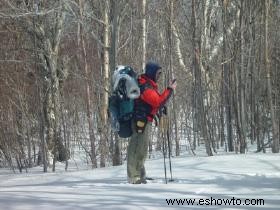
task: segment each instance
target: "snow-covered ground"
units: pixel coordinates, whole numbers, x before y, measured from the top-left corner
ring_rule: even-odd
[[[181,208],[194,209],[225,209],[229,210],[238,209],[250,210],[255,209],[280,210],[280,154],[254,154],[243,155],[227,154],[208,157],[183,155],[177,158],[172,158],[172,165],[174,182],[165,183],[164,178],[163,159],[159,158],[146,161],[146,169],[149,176],[155,178],[147,184],[135,185],[128,184],[126,180],[126,164],[118,167],[111,167],[98,169],[66,172],[46,173],[38,172],[18,174],[8,174],[0,169],[0,210],[48,210],[103,209],[173,209]],[[193,204],[187,203],[193,201]]]

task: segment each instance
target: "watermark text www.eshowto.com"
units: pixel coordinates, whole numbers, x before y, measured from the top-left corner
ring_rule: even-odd
[[[180,205],[180,206],[184,205],[193,206],[195,205],[200,206],[264,206],[265,201],[263,200],[265,199],[248,199],[244,198],[242,199],[233,197],[231,198],[215,198],[212,197],[208,198],[194,198],[174,199],[165,199],[167,205],[172,206]]]

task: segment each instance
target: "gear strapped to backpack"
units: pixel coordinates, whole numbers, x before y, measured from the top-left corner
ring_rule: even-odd
[[[137,75],[131,67],[127,66],[118,66],[115,71],[113,75],[112,81],[113,85],[113,94],[109,98],[109,108],[111,120],[111,126],[114,131],[118,132],[119,136],[123,138],[129,138],[132,134],[131,122],[134,114],[134,100],[140,96],[140,89],[138,86],[136,77]]]

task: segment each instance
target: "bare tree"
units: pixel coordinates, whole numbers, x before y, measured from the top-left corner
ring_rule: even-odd
[[[270,57],[269,52],[268,33],[268,23],[270,7],[270,0],[265,0],[265,4],[264,8],[265,12],[264,19],[265,26],[264,24],[265,30],[264,34],[265,62],[265,67],[267,82],[267,88],[268,98],[271,115],[272,131],[273,144],[272,145],[272,152],[277,153],[279,153],[279,130],[278,132],[279,125],[277,128],[275,113],[275,111],[272,94],[271,74]]]
[[[90,79],[89,68],[87,59],[86,38],[86,34],[84,29],[83,24],[85,24],[84,19],[85,14],[84,13],[85,8],[85,4],[84,0],[79,0],[80,17],[81,23],[79,21],[78,26],[78,33],[79,31],[78,38],[79,36],[78,42],[78,46],[79,46],[81,50],[80,58],[83,65],[84,70],[85,74],[85,78],[86,82],[85,81],[86,102],[86,108],[87,118],[89,133],[89,138],[91,147],[90,154],[91,159],[92,163],[92,167],[95,168],[97,167],[96,152],[96,145],[95,147],[96,142],[96,138],[94,133],[92,109],[92,102],[90,90]]]

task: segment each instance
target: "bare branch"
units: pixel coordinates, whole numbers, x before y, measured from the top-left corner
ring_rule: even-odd
[[[35,12],[28,12],[16,14],[8,14],[1,12],[0,13],[0,17],[5,18],[19,18],[31,16],[31,17],[34,16],[43,16],[48,15],[56,11],[57,9],[58,8],[53,8],[53,9],[41,11],[37,13]]]
[[[102,48],[105,48],[106,46],[104,44],[92,30],[91,33],[91,34],[93,37]]]

